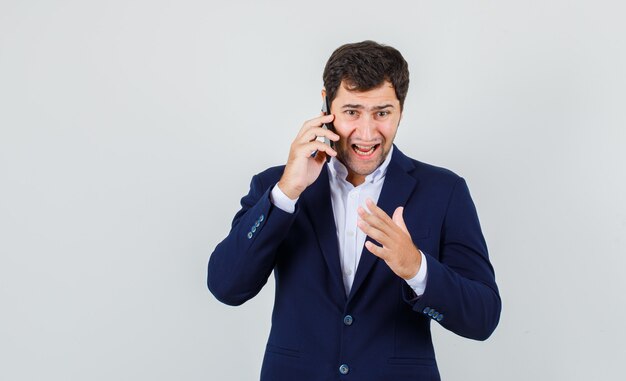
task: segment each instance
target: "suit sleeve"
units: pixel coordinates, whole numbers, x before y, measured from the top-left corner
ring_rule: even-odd
[[[288,213],[274,206],[270,200],[270,193],[273,185],[263,186],[260,175],[256,175],[251,182],[249,193],[241,199],[241,208],[235,216],[228,236],[217,245],[209,260],[207,282],[208,288],[215,297],[222,302],[229,305],[239,305],[255,296],[265,284],[274,267],[278,248],[286,236],[298,212],[297,206],[295,213]]]
[[[487,247],[480,226],[476,210],[465,181],[460,177],[456,183],[450,197],[442,229],[439,259],[426,253],[428,264],[427,287],[421,298],[416,299],[409,288],[404,290],[405,301],[411,304],[415,311],[428,316],[439,323],[445,328],[462,336],[478,340],[486,340],[495,329],[499,321],[501,306],[501,301],[495,279],[494,271],[488,257]]]

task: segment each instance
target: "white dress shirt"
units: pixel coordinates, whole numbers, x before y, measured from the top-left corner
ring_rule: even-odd
[[[358,228],[357,223],[359,218],[357,210],[360,205],[366,210],[365,200],[370,197],[376,204],[383,186],[386,173],[393,151],[393,146],[384,162],[372,173],[366,177],[364,182],[356,187],[347,181],[348,170],[340,161],[333,157],[328,164],[331,199],[339,247],[340,262],[346,295],[349,295],[364,245],[366,238],[365,233]],[[424,293],[426,285],[427,265],[426,257],[420,252],[422,259],[421,266],[417,274],[412,278],[406,281],[418,297]],[[270,196],[272,203],[279,208],[290,213],[294,213],[297,200],[290,200],[278,186],[274,186]]]

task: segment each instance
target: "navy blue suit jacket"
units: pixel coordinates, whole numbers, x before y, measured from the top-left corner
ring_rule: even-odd
[[[383,261],[363,249],[350,295],[346,296],[342,282],[336,231],[331,203],[328,172],[325,166],[318,179],[302,193],[293,214],[282,211],[270,202],[270,192],[282,174],[284,167],[271,168],[253,177],[249,193],[241,201],[242,209],[235,215],[230,233],[216,248],[210,258],[208,269],[208,287],[218,300],[230,305],[240,305],[260,292],[273,270],[276,290],[271,329],[261,372],[261,380],[274,381],[287,380],[310,381],[331,380],[439,380],[429,325],[434,321],[451,331],[468,338],[483,340],[490,336],[499,321],[501,302],[476,211],[464,179],[449,171],[410,159],[395,146],[378,203],[390,216],[397,206],[404,206],[404,219],[414,242],[425,254],[428,262],[427,286],[424,294],[418,299],[405,281],[394,274]]]

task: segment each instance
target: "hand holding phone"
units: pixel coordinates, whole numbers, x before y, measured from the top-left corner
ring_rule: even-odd
[[[333,142],[339,141],[340,137],[334,131],[334,127],[332,124],[334,117],[332,114],[318,116],[305,122],[297,135],[291,145],[289,153],[289,157],[282,175],[278,183],[280,190],[288,197],[293,200],[297,199],[302,192],[318,178],[326,161],[337,154],[333,147]],[[324,113],[328,113],[328,106],[326,100],[323,106]],[[325,157],[317,156],[318,151],[322,151]],[[319,138],[326,138],[323,141]]]

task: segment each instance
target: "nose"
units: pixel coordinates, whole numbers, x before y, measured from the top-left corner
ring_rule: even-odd
[[[359,133],[359,138],[367,142],[374,140],[376,136],[376,121],[370,116],[365,116],[362,120],[357,129]]]

